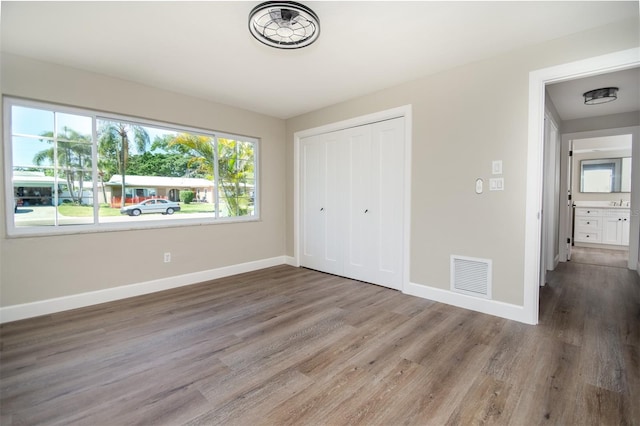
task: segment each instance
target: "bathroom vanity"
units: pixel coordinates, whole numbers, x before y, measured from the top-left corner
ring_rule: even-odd
[[[625,203],[615,203],[623,205],[613,205],[609,202],[591,202],[589,203],[574,205],[574,243],[602,244],[617,246],[629,246],[629,241],[630,209]]]

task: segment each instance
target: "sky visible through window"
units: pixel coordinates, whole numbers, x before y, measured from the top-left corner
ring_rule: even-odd
[[[55,119],[57,119],[57,135],[64,134],[64,128],[71,129],[90,138],[92,134],[92,117],[74,114],[57,112],[54,120],[54,112],[50,111],[19,106],[12,106],[12,135],[44,136],[53,134]],[[34,166],[34,155],[50,146],[49,141],[30,138],[19,138],[16,142],[20,143],[20,149],[14,149],[13,156],[13,166]],[[151,143],[157,138],[177,135],[177,132],[167,130],[149,126],[140,126],[148,133]],[[131,146],[132,154],[140,154],[135,146]],[[154,148],[159,152],[165,152],[160,148]]]

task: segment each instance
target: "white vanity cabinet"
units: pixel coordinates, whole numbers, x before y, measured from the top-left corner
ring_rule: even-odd
[[[603,218],[603,222],[602,243],[606,244],[627,245],[629,244],[629,225],[630,213],[629,209],[607,209]]]
[[[598,208],[580,207],[575,208],[575,225],[574,242],[602,243],[602,227],[603,209]]]
[[[575,219],[574,242],[579,243],[590,243],[614,245],[620,245],[624,246],[629,244],[629,228],[630,210],[627,208],[620,208],[592,207],[584,206],[575,208]]]

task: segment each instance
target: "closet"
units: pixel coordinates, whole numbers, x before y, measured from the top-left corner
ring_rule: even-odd
[[[403,261],[404,177],[404,118],[397,118],[324,134],[302,138],[300,142],[300,261],[302,266],[396,289],[401,289]]]

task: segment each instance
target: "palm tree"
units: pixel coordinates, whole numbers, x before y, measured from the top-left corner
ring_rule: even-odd
[[[229,216],[241,216],[247,214],[249,206],[249,189],[246,182],[253,179],[254,167],[254,152],[252,144],[218,137],[218,187],[225,199],[227,209]],[[197,172],[205,175],[209,178],[213,178],[215,155],[213,139],[206,136],[183,133],[176,136],[169,142],[168,146],[176,148],[182,152],[191,156],[188,165],[196,168]]]
[[[83,135],[72,129],[65,126],[62,133],[57,136],[57,144],[55,147],[52,139],[41,139],[51,144],[51,147],[36,153],[33,160],[36,165],[41,165],[46,161],[54,165],[57,170],[63,170],[72,199],[74,203],[82,204],[83,185],[86,171],[91,168],[92,156],[92,144],[91,137],[87,135]],[[40,135],[47,138],[54,138],[53,132],[49,131]],[[76,197],[74,182],[76,179],[76,172],[79,189]]]
[[[121,203],[121,207],[125,207],[126,192],[125,175],[130,148],[130,142],[132,139],[138,152],[144,151],[150,142],[149,136],[145,129],[141,126],[123,122],[107,121],[99,121],[100,127],[98,134],[99,167],[106,179],[110,179],[111,175],[117,173],[121,175],[121,186],[122,192]]]
[[[218,172],[220,180],[219,186],[222,190],[227,203],[227,207],[231,216],[242,216],[248,213],[252,197],[250,193],[254,185],[247,186],[247,181],[254,183],[254,153],[253,144],[229,139],[218,138]]]

